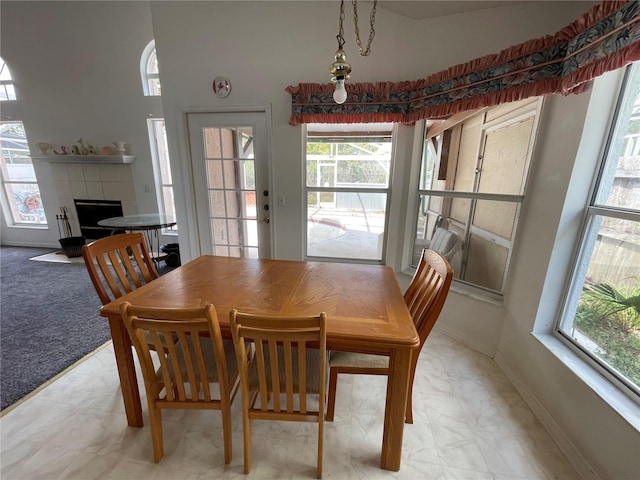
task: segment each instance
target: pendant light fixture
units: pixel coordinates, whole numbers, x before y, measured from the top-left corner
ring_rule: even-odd
[[[344,17],[344,0],[341,0],[339,20],[339,31],[336,37],[338,42],[338,49],[335,53],[334,62],[330,65],[329,69],[331,76],[331,80],[336,86],[333,94],[333,98],[336,103],[341,104],[345,102],[348,95],[345,86],[345,81],[348,80],[351,72],[351,66],[346,60],[346,55],[343,48],[345,42],[343,25]],[[352,0],[354,13],[354,20],[356,41],[361,55],[365,56],[369,55],[372,41],[375,34],[374,28],[377,0],[373,0],[373,5],[370,16],[370,33],[367,45],[365,49],[362,48],[361,41],[359,35],[357,5],[357,0]]]

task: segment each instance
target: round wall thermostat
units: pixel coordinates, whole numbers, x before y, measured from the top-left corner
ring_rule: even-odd
[[[230,93],[231,89],[231,85],[229,81],[226,77],[218,76],[213,81],[212,88],[215,95],[220,98],[226,98]]]

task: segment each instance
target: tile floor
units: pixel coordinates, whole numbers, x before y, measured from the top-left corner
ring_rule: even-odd
[[[126,426],[111,344],[95,354],[0,419],[0,476],[3,480],[34,479],[184,479],[315,478],[316,424],[253,422],[253,468],[248,476],[243,475],[242,435],[239,394],[234,403],[233,461],[225,467],[223,460],[220,412],[170,411],[164,413],[165,456],[159,464],[153,464],[149,428],[131,428]],[[578,476],[515,390],[492,360],[435,331],[423,349],[414,385],[414,424],[405,426],[402,465],[398,473],[379,469],[385,385],[384,377],[343,375],[339,379],[335,422],[325,424],[324,478],[375,479],[393,478],[406,479],[530,480],[541,479],[578,480]]]

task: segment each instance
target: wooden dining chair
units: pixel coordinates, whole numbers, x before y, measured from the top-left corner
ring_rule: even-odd
[[[429,334],[433,328],[445,303],[453,277],[453,270],[444,256],[438,252],[425,248],[422,253],[419,265],[407,290],[404,295],[404,299],[410,312],[420,338],[420,346],[412,354],[409,387],[405,412],[405,423],[413,423],[412,406],[412,393],[416,367],[420,352]],[[336,351],[331,351],[329,359],[329,365],[330,369],[329,380],[327,414],[327,421],[333,421],[334,417],[337,381],[338,374],[356,374],[389,375],[389,356]]]
[[[108,303],[159,277],[158,273],[147,247],[142,233],[126,233],[111,236],[100,239],[83,246],[81,252],[91,280],[103,305]]]
[[[172,309],[136,306],[124,301],[120,307],[122,317],[137,353],[144,380],[149,412],[154,462],[158,463],[163,456],[162,409],[209,409],[221,411],[225,465],[232,459],[231,405],[238,388],[238,372],[233,343],[222,339],[218,318],[214,307],[210,304],[203,307]],[[149,337],[153,341],[155,353],[152,358]],[[153,358],[157,358],[158,369],[156,370]]]
[[[311,317],[281,317],[245,314],[233,309],[230,313],[231,330],[240,371],[242,399],[244,452],[244,471],[247,475],[251,469],[251,419],[289,421],[318,422],[317,479],[322,477],[323,442],[325,399],[326,365],[326,318],[324,313]],[[310,395],[318,395],[318,408],[308,402]],[[244,361],[250,353],[250,362]]]

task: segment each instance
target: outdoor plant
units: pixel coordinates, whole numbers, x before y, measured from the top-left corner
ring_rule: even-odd
[[[606,283],[600,283],[585,288],[581,296],[576,315],[576,327],[599,346],[599,350],[593,352],[636,384],[640,384],[640,282],[631,288],[615,287]]]
[[[587,288],[587,294],[593,297],[596,301],[601,302],[604,308],[604,316],[607,317],[614,315],[631,330],[640,328],[640,282],[634,288],[628,289],[626,294],[606,283],[600,283]]]

